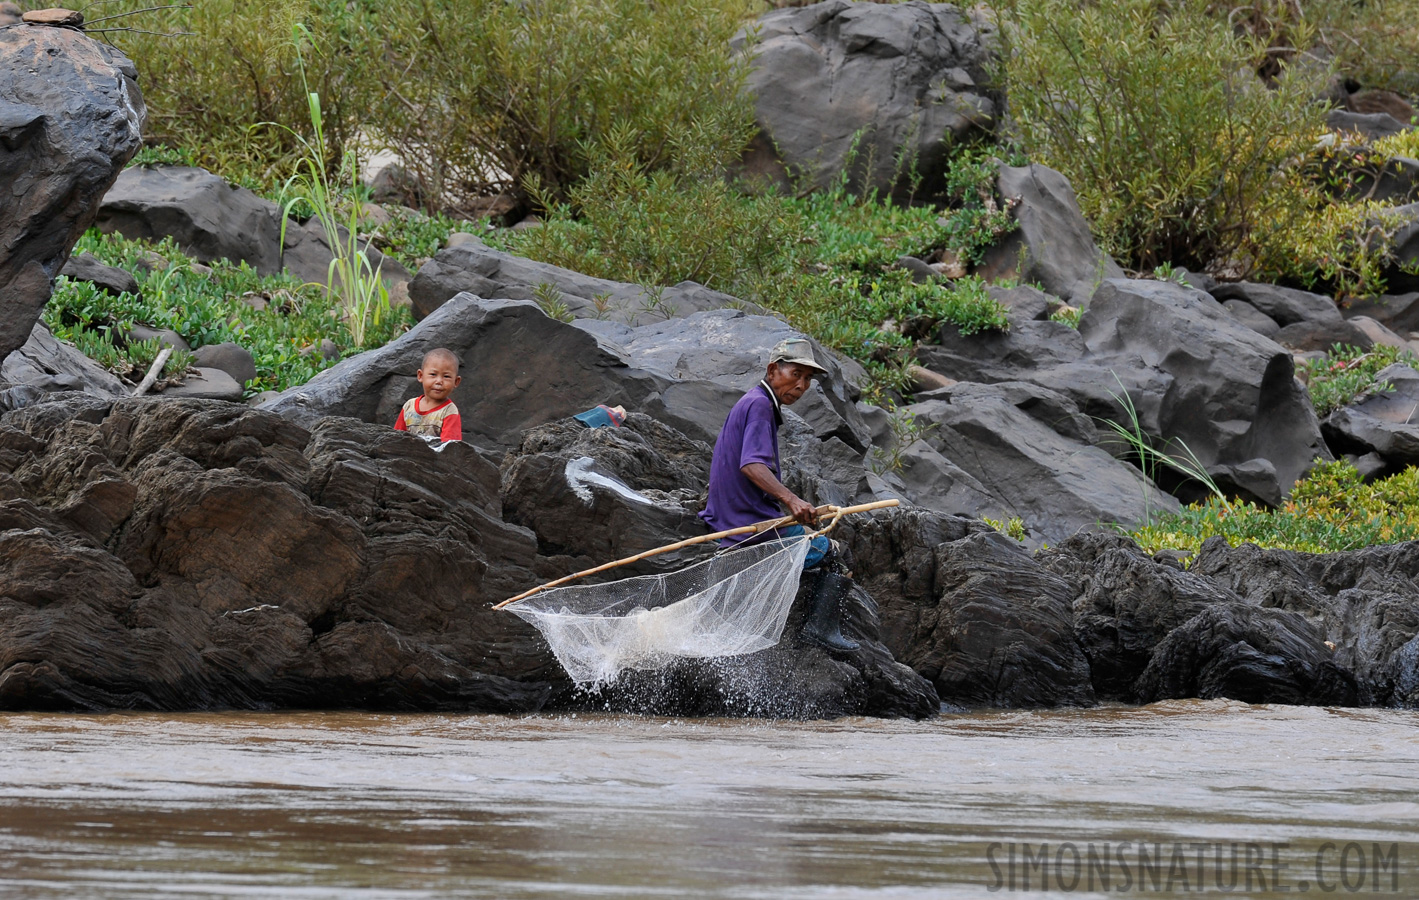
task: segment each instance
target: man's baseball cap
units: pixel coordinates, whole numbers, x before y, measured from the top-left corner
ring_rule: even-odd
[[[780,342],[772,349],[770,357],[770,363],[784,363],[801,365],[813,369],[819,373],[826,374],[828,370],[816,361],[810,342],[802,338],[791,338]]]

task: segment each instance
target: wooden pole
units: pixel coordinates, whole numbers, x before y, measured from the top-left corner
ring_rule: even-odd
[[[169,345],[163,348],[158,354],[146,375],[133,392],[134,397],[143,395],[155,382],[164,365],[175,349]]]
[[[778,519],[765,521],[680,541],[566,576],[539,586],[495,605],[493,609],[500,609],[544,591],[584,577],[629,564],[643,559],[670,552],[689,546],[733,536],[755,534],[796,523],[794,516],[785,516]],[[821,506],[814,511],[818,517],[832,515],[835,519],[843,515],[899,506],[899,500],[892,499],[849,507]]]

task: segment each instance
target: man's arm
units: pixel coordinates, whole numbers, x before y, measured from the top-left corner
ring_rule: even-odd
[[[741,467],[741,471],[750,481],[786,507],[789,513],[800,523],[811,526],[816,521],[815,508],[794,494],[782,484],[767,465],[760,463],[750,463]]]

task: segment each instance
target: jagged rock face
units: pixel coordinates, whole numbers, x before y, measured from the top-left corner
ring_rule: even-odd
[[[436,452],[416,437],[346,418],[325,418],[310,431],[272,414],[228,402],[76,398],[31,405],[0,417],[0,709],[333,707],[515,711],[582,706],[748,715],[929,715],[939,704],[929,683],[894,659],[880,641],[872,599],[859,589],[845,603],[847,627],[863,646],[848,658],[834,658],[796,641],[803,597],[785,640],[765,653],[630,677],[598,695],[578,694],[534,628],[491,604],[573,570],[576,562],[600,563],[704,532],[682,483],[706,478],[709,449],[642,415],[621,431],[562,423],[535,431],[506,465],[506,478],[470,444],[453,443]],[[609,489],[605,481],[568,484],[565,462],[584,455],[600,473],[635,484]],[[638,686],[648,678],[674,686],[648,700]],[[537,532],[509,521],[522,516]]]
[[[0,706],[8,708],[184,708],[351,705],[384,708],[536,710],[563,676],[532,629],[488,606],[539,576],[533,535],[502,521],[496,469],[466,445],[436,455],[416,438],[348,420],[328,419],[312,433],[270,414],[212,401],[86,401],[43,403],[5,414],[0,425],[0,553]]]
[[[0,57],[6,61],[0,73],[0,257],[0,361],[27,341],[76,240],[94,221],[102,197],[140,146],[145,110],[133,65],[121,52],[71,29],[15,24],[0,30]]]
[[[123,384],[105,369],[89,359],[74,347],[56,340],[43,322],[36,322],[26,343],[0,361],[0,412],[19,408],[38,401],[48,394],[76,391],[99,397],[120,397],[128,393]]]
[[[1384,472],[1398,472],[1409,466],[1419,464],[1419,372],[1401,363],[1388,367],[1377,374],[1376,380],[1386,382],[1391,386],[1390,390],[1371,394],[1357,402],[1332,412],[1322,423],[1323,432],[1329,445],[1337,452],[1359,455],[1375,453],[1384,461]]]
[[[949,4],[886,5],[830,0],[807,7],[771,11],[755,22],[754,65],[745,88],[755,97],[758,134],[743,162],[746,172],[788,183],[794,175],[819,188],[829,187],[845,169],[854,189],[887,192],[906,189],[902,159],[915,160],[921,173],[941,173],[952,145],[973,133],[993,129],[998,103],[989,90],[993,31],[984,17],[972,16]],[[928,182],[921,187],[930,193],[941,186]],[[733,45],[742,49],[746,40],[740,35]]]

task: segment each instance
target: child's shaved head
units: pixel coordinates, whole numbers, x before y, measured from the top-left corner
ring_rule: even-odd
[[[427,352],[421,364],[421,369],[428,369],[431,364],[442,363],[451,367],[455,375],[459,368],[459,360],[456,354],[445,348],[437,348]]]

